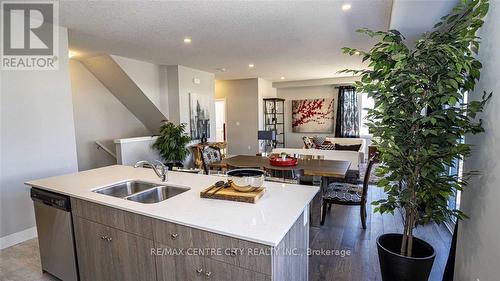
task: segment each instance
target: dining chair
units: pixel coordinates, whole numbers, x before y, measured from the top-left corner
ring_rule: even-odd
[[[352,206],[360,206],[360,215],[363,229],[366,229],[366,219],[367,215],[366,211],[367,195],[372,167],[375,161],[375,157],[372,157],[369,161],[365,173],[362,185],[343,182],[342,183],[336,182],[329,184],[323,194],[323,204],[322,215],[320,224],[323,225],[325,220],[327,210],[329,205],[332,204]]]
[[[204,172],[208,175],[211,168],[211,164],[222,160],[222,155],[220,149],[220,148],[213,146],[207,146],[203,148],[202,153],[202,160]]]
[[[287,183],[295,184],[299,184],[301,179],[304,175],[304,170],[302,169],[276,169],[265,167],[264,170],[266,173],[266,180],[269,181]]]

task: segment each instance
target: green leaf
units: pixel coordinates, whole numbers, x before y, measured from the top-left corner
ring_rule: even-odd
[[[380,154],[380,166],[375,172],[381,178],[377,184],[387,195],[386,199],[378,200],[372,203],[376,212],[385,213],[394,213],[396,209],[402,209],[414,215],[417,224],[424,224],[432,221],[442,222],[453,217],[461,219],[466,217],[460,211],[448,209],[447,200],[455,190],[461,190],[467,187],[467,180],[461,180],[456,176],[448,176],[448,166],[452,165],[455,159],[464,159],[471,154],[471,146],[460,141],[464,135],[482,133],[484,129],[481,120],[475,120],[476,115],[483,112],[492,93],[486,92],[482,97],[473,97],[469,102],[464,103],[464,93],[468,92],[472,94],[476,83],[480,77],[482,65],[474,53],[479,50],[480,40],[476,35],[490,6],[488,0],[462,0],[449,14],[445,16],[435,25],[435,29],[423,34],[416,44],[408,44],[399,31],[373,31],[365,28],[358,31],[375,39],[375,45],[369,51],[365,51],[360,59],[367,62],[368,66],[366,70],[349,70],[362,76],[355,84],[357,91],[365,93],[374,100],[374,109],[368,111],[367,125]],[[355,49],[343,49],[344,53],[352,55]]]
[[[184,133],[186,124],[181,124],[177,125],[167,120],[162,122],[162,124],[159,130],[160,134],[157,139],[152,145],[153,149],[157,150],[164,160],[165,161],[183,161],[187,156],[190,151],[185,148],[192,139]]]

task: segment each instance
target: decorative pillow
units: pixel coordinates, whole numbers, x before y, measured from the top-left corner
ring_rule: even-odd
[[[335,145],[333,144],[324,144],[320,146],[319,145],[319,149],[324,150],[335,150]]]
[[[314,148],[315,146],[312,140],[310,140],[312,139],[306,136],[302,136],[304,137],[302,138],[304,143],[305,148],[308,149]]]
[[[345,145],[335,144],[335,150],[353,151],[359,151],[361,144],[349,145]]]
[[[325,140],[322,145],[333,145],[333,143],[331,141],[327,140]]]
[[[209,164],[220,161],[221,159],[221,154],[219,149],[208,146],[207,148],[206,146],[202,153],[204,163],[207,164]]]
[[[315,147],[319,147],[324,144],[324,143],[326,139],[326,137],[322,136],[314,136],[312,139],[313,143],[317,146]]]

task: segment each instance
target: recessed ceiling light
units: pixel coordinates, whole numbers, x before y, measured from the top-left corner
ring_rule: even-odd
[[[343,6],[341,7],[343,11],[347,11],[351,9],[352,5],[351,7],[351,4],[343,4],[345,5],[341,5]]]
[[[283,76],[279,78],[282,80],[285,80],[285,77]]]
[[[184,43],[188,44],[192,42],[191,38],[187,37],[185,38],[184,38],[183,42],[184,40]]]
[[[215,69],[220,72],[226,72],[226,68],[222,67],[220,68]]]
[[[248,67],[250,68],[254,68],[256,66],[253,64],[249,64]]]

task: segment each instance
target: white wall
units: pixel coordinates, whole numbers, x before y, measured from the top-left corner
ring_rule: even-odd
[[[140,161],[145,160],[147,161],[162,160],[158,152],[154,149],[152,147],[157,138],[156,136],[154,137],[146,137],[126,138],[113,140],[116,146],[118,164],[123,165],[127,165],[131,166]]]
[[[228,154],[254,155],[259,152],[259,146],[257,138],[257,132],[259,128],[259,115],[258,78],[251,79],[227,80],[217,80],[215,85],[216,91],[216,98],[226,98],[227,124],[227,132]]]
[[[181,109],[180,109],[179,86],[179,69],[178,65],[173,65],[169,66],[162,66],[161,69],[164,76],[160,79],[166,79],[167,81],[168,110],[168,117],[170,121],[176,124],[180,124],[180,113]]]
[[[163,96],[166,96],[166,93],[162,92],[161,85],[160,86],[161,80],[160,76],[162,75],[160,70],[161,66],[156,64],[114,55],[110,55],[115,61],[129,76],[158,109],[165,115],[168,116],[168,105],[162,100]]]
[[[483,63],[480,82],[476,86],[476,90],[471,98],[477,98],[481,96],[483,90],[495,92],[485,112],[482,116],[486,133],[475,136],[467,136],[466,142],[474,145],[472,157],[465,161],[465,171],[480,171],[482,175],[471,179],[469,187],[462,193],[462,210],[470,217],[459,224],[459,230],[455,271],[455,280],[460,281],[464,280],[483,281],[498,280],[500,275],[500,241],[499,237],[500,229],[499,221],[500,217],[500,150],[499,146],[500,140],[500,127],[499,123],[500,117],[500,79],[500,53],[497,48],[500,44],[500,33],[497,28],[500,24],[500,2],[491,0],[489,14],[479,35],[482,39],[482,44],[480,48],[479,60]]]
[[[210,141],[214,141],[216,139],[215,134],[216,127],[215,120],[215,84],[214,75],[215,74],[179,65],[167,66],[168,93],[169,111],[169,119],[175,123],[187,123],[186,131],[190,132],[190,93],[208,96],[210,106],[209,110],[210,118]],[[195,78],[200,80],[199,84],[193,83]]]
[[[140,83],[147,79],[144,77],[139,77],[144,79],[137,79],[138,75],[129,75],[126,70],[109,55],[100,55],[81,60],[83,65],[128,109],[152,132],[157,132],[160,125],[163,120],[168,118],[139,86],[141,84],[148,84],[150,89],[155,89],[156,93],[160,91],[161,83]],[[133,61],[133,63],[127,65],[130,73],[139,72],[143,69],[150,70],[150,66],[155,66],[145,62]],[[151,75],[159,75],[159,66],[157,71],[151,71]],[[150,79],[153,80],[160,80],[158,79]]]
[[[59,70],[49,71],[0,71],[1,91],[0,113],[1,118],[0,171],[1,176],[0,181],[0,238],[2,248],[18,241],[15,234],[27,229],[24,233],[34,234],[34,214],[28,188],[23,183],[30,180],[73,172],[77,171],[77,161],[72,101],[68,65],[68,49],[67,28],[59,28]],[[29,237],[23,234],[24,239]]]
[[[178,69],[179,81],[179,87],[180,117],[180,122],[188,124],[188,130],[189,132],[190,112],[190,93],[194,93],[208,97],[210,106],[209,110],[210,118],[210,141],[215,141],[216,138],[215,133],[216,124],[215,123],[215,74],[179,65]],[[195,84],[192,80],[196,78],[200,80],[200,84]]]
[[[77,152],[78,158],[78,167],[80,171],[116,164],[116,160],[104,151],[96,147],[95,141],[100,141],[108,148],[113,151],[115,150],[114,139],[148,135],[152,133],[91,73],[87,69],[82,63],[76,60],[70,60],[70,67],[71,89],[73,100],[73,106]],[[128,71],[137,71],[141,69],[140,64],[137,63],[132,66],[129,66]],[[157,87],[152,89],[159,93]],[[154,75],[150,73],[147,75]]]
[[[312,136],[317,135],[334,136],[335,123],[331,133],[326,134],[312,133],[292,133],[292,100],[327,98],[334,98],[334,116],[336,116],[338,97],[338,89],[335,89],[334,85],[321,85],[319,86],[305,86],[301,87],[279,88],[277,90],[277,97],[285,99],[285,147],[290,148],[299,148],[303,147],[302,137],[305,135]]]

